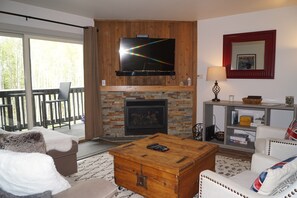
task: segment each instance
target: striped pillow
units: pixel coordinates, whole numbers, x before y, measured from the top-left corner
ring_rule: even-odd
[[[287,132],[285,136],[285,139],[292,140],[297,140],[297,121],[295,118],[290,124],[287,130]]]
[[[279,184],[294,174],[297,170],[297,156],[295,156],[287,159],[278,163],[262,172],[259,176],[254,182],[251,187],[252,190],[259,193],[260,194],[266,195],[270,195],[273,191],[273,190],[279,186]]]

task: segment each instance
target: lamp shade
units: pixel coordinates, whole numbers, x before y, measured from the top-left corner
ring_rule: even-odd
[[[207,71],[207,75],[206,80],[209,81],[225,81],[226,79],[226,68],[221,66],[210,66],[212,67],[208,67]]]

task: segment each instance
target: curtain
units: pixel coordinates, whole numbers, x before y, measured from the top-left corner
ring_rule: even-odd
[[[96,137],[99,137],[103,135],[102,119],[101,110],[101,99],[99,89],[99,79],[98,58],[97,35],[97,27],[89,27],[84,29],[84,77],[85,99],[85,139],[88,140],[92,139]]]

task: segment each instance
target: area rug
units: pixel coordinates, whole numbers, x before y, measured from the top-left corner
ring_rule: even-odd
[[[73,182],[83,180],[87,180],[93,178],[101,178],[105,179],[114,183],[113,161],[113,157],[106,152],[101,154],[97,155],[78,161],[78,173],[74,174],[69,177]],[[250,170],[250,161],[244,161],[219,155],[216,155],[216,164],[215,168],[217,173],[229,177],[235,175],[245,170]],[[118,191],[117,198],[141,198],[143,197],[135,193],[124,188],[120,188]]]

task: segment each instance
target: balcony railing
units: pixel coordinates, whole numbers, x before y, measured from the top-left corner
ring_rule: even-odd
[[[0,112],[1,121],[0,126],[6,130],[11,130],[9,131],[27,129],[28,126],[26,101],[25,90],[0,90],[0,107],[2,108]],[[42,101],[47,100],[51,100],[56,99],[58,95],[59,89],[33,89],[33,102],[32,106],[33,112],[33,118],[34,126],[44,126],[43,114],[42,109]],[[68,114],[62,113],[62,121],[67,121],[70,119],[75,125],[77,120],[81,120],[84,114],[84,87],[77,87],[75,88],[71,88],[70,93],[70,117]],[[46,120],[47,125],[52,123],[48,116],[47,116]],[[54,124],[58,123],[57,117],[54,117]],[[49,115],[49,110],[50,109],[46,108],[46,116]]]

